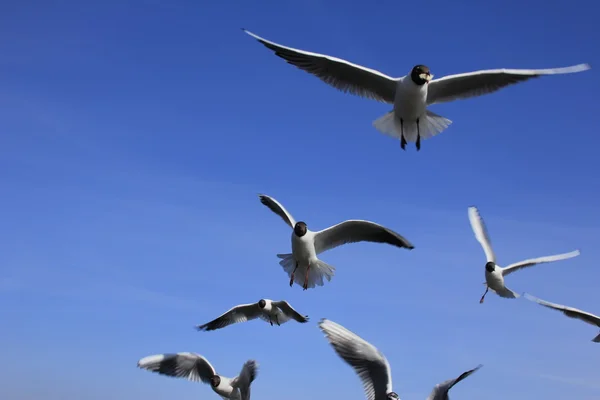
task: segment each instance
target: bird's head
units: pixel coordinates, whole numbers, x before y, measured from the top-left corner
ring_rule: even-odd
[[[495,263],[491,261],[490,261],[485,264],[485,269],[489,272],[491,273],[492,272],[495,270]]]
[[[264,299],[260,299],[258,303],[259,306],[262,310],[266,305],[266,301]]]
[[[300,221],[296,223],[294,227],[294,232],[296,235],[296,236],[300,237],[304,236],[307,232],[307,226],[305,222],[301,221]]]
[[[216,375],[213,375],[210,379],[211,386],[214,388],[218,387],[221,381],[221,380],[220,376]]]
[[[432,80],[433,76],[430,71],[429,67],[422,65],[417,65],[412,68],[411,74],[411,79],[415,84],[420,86],[430,82]]]
[[[395,392],[391,392],[387,394],[387,399],[390,400],[399,400],[399,397]]]

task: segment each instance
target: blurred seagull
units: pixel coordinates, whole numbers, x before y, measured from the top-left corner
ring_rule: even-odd
[[[317,255],[325,251],[339,246],[343,244],[365,241],[370,242],[384,243],[403,248],[411,249],[415,247],[399,234],[383,226],[370,221],[358,220],[348,220],[320,231],[312,231],[307,228],[307,224],[302,221],[296,222],[290,213],[276,200],[269,196],[260,194],[259,197],[262,204],[281,217],[293,230],[291,237],[292,247],[292,253],[276,255],[282,259],[279,263],[290,277],[290,287],[295,281],[299,286],[302,281],[294,274],[298,272],[304,272],[303,289],[313,288],[317,285],[322,286],[324,276],[329,282],[334,274],[335,268],[318,259]]]
[[[399,396],[393,390],[392,384],[391,369],[388,361],[382,353],[374,346],[344,327],[330,320],[323,319],[319,322],[319,326],[337,354],[354,369],[362,381],[367,400],[399,400]],[[482,367],[480,364],[475,368],[465,372],[455,379],[451,379],[438,384],[434,388],[426,400],[449,400],[448,392],[455,385]]]
[[[303,316],[296,311],[289,303],[283,300],[279,301],[273,301],[269,299],[261,299],[256,303],[239,305],[232,308],[217,318],[210,322],[203,325],[197,326],[198,330],[210,331],[220,329],[233,324],[260,318],[270,323],[272,327],[274,322],[279,326],[291,319],[293,319],[301,323],[305,323],[309,320],[308,316]]]
[[[530,267],[538,264],[564,260],[578,256],[581,252],[577,250],[567,253],[524,260],[507,266],[503,268],[496,264],[496,258],[492,248],[485,224],[476,207],[469,207],[468,212],[470,223],[477,240],[481,245],[485,253],[487,260],[485,265],[486,289],[479,303],[483,303],[488,290],[491,289],[502,298],[518,298],[519,295],[506,287],[504,283],[504,277],[520,269]]]
[[[543,306],[556,310],[560,311],[569,317],[581,320],[587,323],[595,326],[600,327],[600,317],[583,311],[576,308],[566,306],[545,301],[535,297],[527,293],[524,293],[524,297],[529,300],[537,303]],[[596,343],[600,343],[600,334],[591,340]]]
[[[591,68],[587,63],[562,68],[542,69],[494,69],[477,71],[446,76],[434,80],[429,67],[421,64],[414,66],[408,75],[394,78],[377,71],[335,57],[287,47],[265,39],[244,29],[243,30],[290,64],[316,76],[326,83],[342,91],[394,105],[393,110],[373,122],[374,127],[382,133],[401,140],[401,149],[405,149],[406,142],[415,142],[418,151],[420,147],[420,140],[430,138],[444,131],[453,122],[427,109],[432,104],[479,96],[497,91],[507,86],[545,75],[563,74],[581,72]]]
[[[153,355],[145,357],[138,361],[138,367],[167,376],[187,379],[191,381],[210,384],[213,391],[226,400],[250,400],[250,388],[251,384],[256,377],[258,365],[255,360],[249,360],[244,364],[240,373],[237,377],[229,378],[217,374],[214,368],[207,359],[197,353],[181,352],[183,353]]]

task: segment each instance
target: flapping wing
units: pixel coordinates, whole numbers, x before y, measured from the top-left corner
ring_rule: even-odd
[[[455,385],[475,372],[480,369],[483,365],[480,365],[475,368],[471,370],[467,371],[463,373],[457,378],[448,380],[436,385],[431,393],[427,399],[428,400],[448,400],[448,393],[451,388]]]
[[[363,384],[367,400],[387,400],[387,393],[392,392],[392,387],[391,368],[386,358],[377,348],[344,327],[332,321],[323,318],[319,323],[320,329],[325,333],[326,337],[338,355],[348,364],[353,368],[360,378]]]
[[[348,220],[323,230],[316,232],[314,237],[315,249],[317,254],[344,244],[364,241],[368,242],[385,243],[402,248],[413,249],[414,247],[409,241],[399,234],[383,226],[370,221],[360,220]]]
[[[496,262],[495,254],[494,254],[486,227],[483,219],[481,216],[477,207],[472,206],[468,208],[468,213],[471,226],[477,240],[482,247],[485,253],[488,262]]]
[[[258,317],[261,315],[260,309],[256,303],[251,304],[244,304],[236,306],[232,308],[217,318],[203,325],[196,326],[198,330],[209,331],[223,328],[232,324],[249,321]]]
[[[591,325],[600,326],[600,317],[584,311],[580,310],[576,308],[566,306],[546,301],[533,296],[527,293],[522,296],[529,300],[551,309],[557,310],[563,313],[568,317],[581,320]]]
[[[280,301],[275,301],[271,303],[277,307],[287,316],[301,323],[305,323],[309,320],[308,316],[304,316],[298,313],[287,301],[282,300]]]
[[[206,358],[198,354],[194,353],[185,352],[183,353],[172,353],[147,356],[138,361],[138,367],[153,372],[172,377],[183,378],[197,382],[210,383],[210,378],[216,374],[216,371]]]
[[[545,69],[501,69],[483,70],[466,73],[445,76],[439,79],[435,79],[430,82],[428,88],[427,103],[428,105],[479,96],[497,91],[508,86],[545,75],[550,75],[572,73],[584,71],[591,67],[587,64],[578,64],[578,65],[561,68]]]
[[[261,194],[259,197],[262,204],[266,206],[272,211],[278,215],[293,229],[296,223],[295,219],[292,216],[278,201],[271,197],[266,195]]]
[[[317,77],[326,83],[341,91],[387,103],[394,103],[397,80],[378,71],[360,66],[341,59],[321,54],[309,52],[284,46],[267,40],[243,29],[247,33],[289,63]]]
[[[563,260],[575,257],[580,254],[580,250],[576,250],[571,252],[556,255],[548,256],[525,260],[512,264],[511,264],[501,269],[504,276],[508,275],[520,269],[530,267],[538,264],[551,262]]]
[[[233,379],[231,385],[239,389],[241,396],[241,400],[249,400],[251,391],[251,384],[255,379],[257,374],[258,368],[258,363],[254,360],[248,360],[243,366],[241,371],[239,375]]]

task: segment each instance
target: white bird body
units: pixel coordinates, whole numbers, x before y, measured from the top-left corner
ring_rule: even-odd
[[[420,85],[416,85],[408,75],[399,79],[396,86],[396,92],[394,100],[394,105],[393,109],[396,116],[403,119],[406,122],[415,123],[416,119],[424,116],[426,111],[426,105],[428,84]]]
[[[292,253],[296,261],[301,264],[313,264],[319,261],[316,251],[315,247],[314,242],[315,233],[311,231],[307,228],[306,234],[301,237],[297,236],[292,230],[291,239]]]
[[[500,268],[498,267],[491,272],[485,269],[485,275],[486,283],[490,289],[497,293],[502,292],[506,289],[503,276]]]
[[[332,56],[298,49],[272,42],[244,29],[244,31],[290,64],[315,76],[338,90],[393,105],[393,109],[373,122],[373,126],[380,132],[400,140],[403,150],[407,142],[415,142],[418,151],[420,147],[420,140],[430,138],[444,131],[453,121],[427,110],[428,105],[485,95],[514,84],[545,75],[551,75],[581,72],[591,68],[587,63],[561,68],[539,69],[491,69],[448,75],[435,80],[426,65],[416,65],[409,74],[401,77],[392,77],[375,70]]]

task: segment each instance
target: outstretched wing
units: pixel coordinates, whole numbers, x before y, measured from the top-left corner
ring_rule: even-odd
[[[471,226],[477,240],[480,244],[485,252],[486,258],[488,262],[496,262],[496,258],[491,245],[491,241],[488,234],[484,221],[480,214],[478,209],[474,206],[468,208],[468,213]]]
[[[257,362],[254,360],[248,360],[243,366],[241,372],[237,377],[233,379],[231,385],[239,389],[241,396],[241,400],[249,400],[251,391],[251,384],[255,379],[257,374],[258,366]]]
[[[171,353],[147,356],[138,361],[138,367],[153,372],[172,377],[183,378],[196,382],[200,381],[204,383],[210,383],[210,378],[216,374],[216,371],[206,358],[196,353],[183,352],[181,353]]]
[[[314,236],[315,248],[317,254],[344,244],[364,241],[369,242],[385,243],[402,248],[413,249],[414,247],[409,241],[399,234],[383,226],[373,222],[362,220],[348,220],[317,232],[316,231]]]
[[[530,267],[538,264],[551,262],[569,259],[580,255],[580,250],[576,250],[571,252],[556,255],[548,256],[525,260],[512,264],[502,268],[502,274],[505,276],[510,274],[520,269]]]
[[[232,324],[249,321],[258,317],[261,315],[260,309],[256,303],[244,304],[236,306],[232,308],[217,318],[203,325],[196,326],[197,330],[209,331],[223,328]]]
[[[295,66],[317,77],[326,83],[341,91],[387,103],[393,103],[396,91],[397,79],[388,76],[378,71],[351,63],[342,59],[292,48],[281,45],[265,39],[244,29],[245,32],[256,39],[266,47],[275,52],[275,54]]]
[[[305,323],[309,320],[308,316],[304,316],[300,314],[285,300],[275,301],[271,303],[280,309],[287,317],[292,318],[298,322]]]
[[[463,373],[457,378],[448,380],[436,385],[431,393],[427,399],[428,400],[448,400],[448,393],[451,388],[455,385],[469,376],[478,370],[483,366],[481,364],[475,368],[470,370]]]
[[[565,74],[585,71],[591,67],[587,64],[580,64],[562,68],[544,69],[499,69],[483,70],[446,76],[431,81],[428,86],[427,104],[428,105],[479,96],[497,91],[508,86],[545,75]]]
[[[293,229],[296,223],[295,219],[292,216],[278,201],[271,197],[266,195],[261,194],[259,197],[262,204],[266,206],[272,211],[278,215]]]
[[[548,308],[560,311],[568,317],[581,320],[589,324],[594,325],[600,327],[600,317],[590,313],[583,311],[579,309],[558,304],[549,302],[538,298],[526,293],[522,296],[529,300],[537,303]]]
[[[387,394],[392,392],[392,382],[390,365],[384,355],[374,346],[342,326],[332,321],[323,318],[319,323],[319,327],[325,334],[328,340],[338,355],[348,364],[353,368],[360,378],[363,384],[367,400],[387,400]]]

